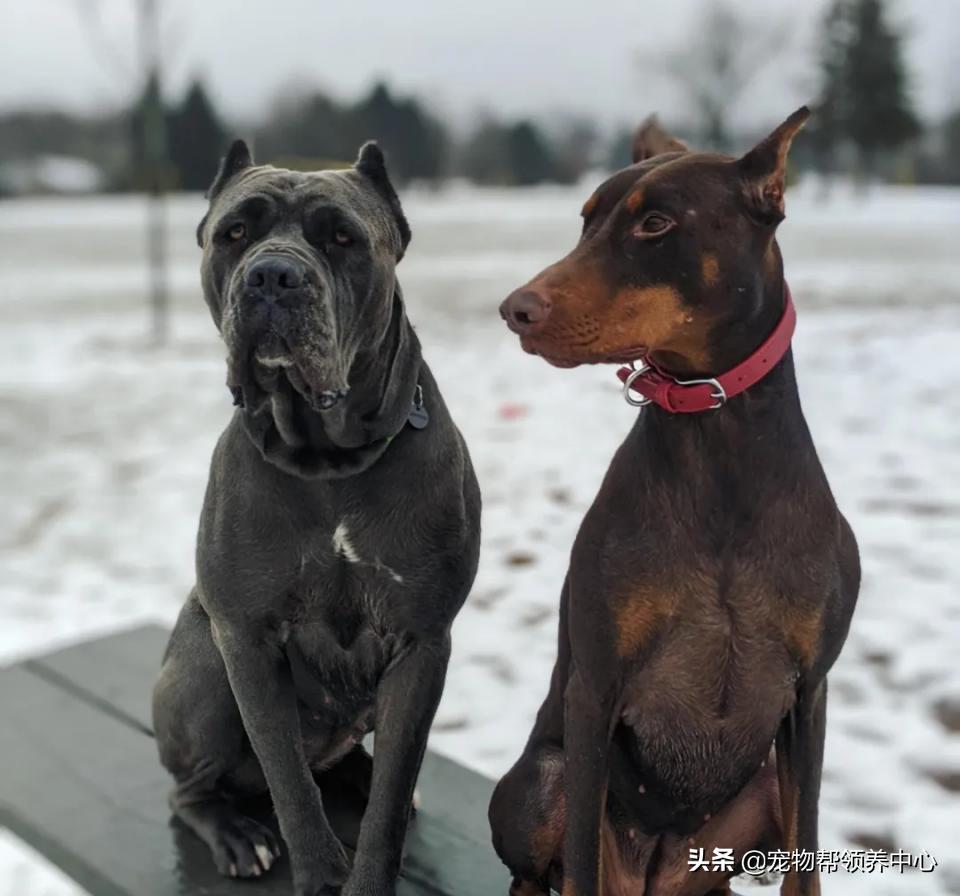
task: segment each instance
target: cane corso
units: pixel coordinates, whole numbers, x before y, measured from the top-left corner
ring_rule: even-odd
[[[834,500],[801,410],[790,342],[796,318],[775,234],[784,213],[784,185],[788,147],[809,114],[803,107],[742,158],[693,151],[650,124],[638,135],[635,163],[604,182],[583,207],[583,232],[575,248],[505,300],[501,312],[526,349],[557,365],[639,362],[620,372],[632,404],[646,404],[614,458],[577,536],[560,602],[559,653],[550,687],[523,755],[498,786],[489,811],[496,849],[515,876],[513,896],[546,894],[551,885],[567,896],[694,896],[724,892],[746,851],[781,847],[795,860],[784,880],[782,894],[812,896],[821,892],[816,867],[818,799],[824,743],[828,672],[842,649],[857,599],[860,571],[855,537]]]
[[[199,530],[196,560],[197,579],[171,636],[154,695],[154,719],[161,760],[176,780],[170,802],[175,815],[209,845],[218,870],[232,877],[255,877],[270,869],[280,850],[269,829],[240,810],[239,799],[269,792],[286,848],[297,895],[389,896],[395,889],[416,780],[448,665],[451,625],[472,584],[478,562],[480,495],[467,449],[441,398],[406,312],[395,270],[411,235],[378,146],[368,142],[351,169],[305,173],[254,165],[245,143],[235,142],[209,191],[210,207],[198,230],[205,300],[226,346],[229,387],[237,406],[214,451]],[[316,778],[340,777],[368,799],[351,867],[330,825]],[[361,739],[376,728],[375,757],[366,754]]]

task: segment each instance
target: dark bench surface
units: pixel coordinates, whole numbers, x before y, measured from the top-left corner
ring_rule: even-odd
[[[21,837],[96,896],[181,896],[198,893],[213,896],[277,896],[291,893],[288,869],[283,859],[262,879],[236,882],[218,876],[205,845],[170,818],[166,800],[171,781],[159,763],[150,728],[150,694],[168,632],[158,626],[149,626],[72,647],[0,671],[0,764],[3,780],[0,790],[0,824]],[[508,893],[509,877],[491,849],[486,813],[492,782],[436,754],[427,754],[418,784],[424,805],[409,830],[407,858],[398,891],[399,895],[448,894],[452,896],[494,896]]]

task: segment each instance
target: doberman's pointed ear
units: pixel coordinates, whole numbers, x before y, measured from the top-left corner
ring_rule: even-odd
[[[784,217],[784,196],[787,156],[793,140],[809,118],[810,112],[806,106],[802,106],[777,127],[772,133],[736,162],[746,183],[748,199],[763,217],[778,224]]]
[[[632,145],[632,163],[637,163],[657,155],[674,152],[684,152],[688,150],[688,145],[664,131],[655,114],[645,119],[638,127],[634,134]]]
[[[231,145],[226,155],[222,160],[216,176],[206,195],[208,199],[213,199],[235,175],[244,169],[253,166],[253,159],[247,144],[241,139],[235,139]]]
[[[400,239],[397,257],[398,262],[402,257],[411,239],[411,232],[396,192],[388,175],[384,154],[376,142],[369,141],[361,147],[354,168],[371,181],[381,195],[387,202],[395,218]]]

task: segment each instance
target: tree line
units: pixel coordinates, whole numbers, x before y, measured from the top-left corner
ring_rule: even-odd
[[[592,167],[615,168],[629,163],[630,128],[606,136],[589,120],[506,119],[488,114],[466,133],[453,133],[423,100],[397,93],[387,82],[378,83],[354,101],[344,101],[315,88],[280,98],[259,120],[246,127],[228,121],[200,80],[193,81],[182,96],[173,101],[161,96],[152,79],[128,110],[93,118],[27,111],[0,116],[0,161],[32,154],[76,155],[102,167],[113,190],[141,189],[162,177],[164,189],[205,190],[229,139],[237,133],[252,139],[258,160],[304,168],[348,164],[364,139],[376,138],[386,150],[398,181],[435,181],[458,176],[479,184],[512,186],[575,181]],[[905,33],[893,25],[885,0],[832,0],[820,23],[816,46],[817,87],[812,122],[798,143],[794,157],[801,166],[868,177],[960,183],[960,105],[942,121],[924,128],[914,107],[904,55]],[[705,0],[702,25],[693,41],[665,54],[660,67],[686,95],[690,120],[668,123],[697,147],[732,151],[741,137],[748,143],[755,135],[731,135],[730,117],[749,82],[781,53],[787,28],[759,27],[727,0]],[[160,127],[144,128],[144,116],[159,112]],[[155,159],[165,160],[158,174]]]
[[[0,117],[0,161],[42,155],[70,155],[89,160],[104,168],[109,188],[118,191],[152,189],[177,190],[205,190],[227,145],[234,136],[242,136],[252,143],[257,160],[302,169],[344,166],[352,162],[361,143],[376,138],[388,154],[391,171],[398,181],[437,181],[460,176],[478,184],[511,186],[575,181],[605,149],[594,127],[580,121],[563,124],[550,132],[532,119],[503,120],[488,116],[470,133],[456,137],[419,98],[397,94],[386,82],[378,82],[355,102],[343,102],[318,89],[279,99],[262,119],[248,126],[229,123],[200,79],[192,81],[180,99],[171,103],[160,96],[152,79],[128,110],[90,118],[60,113],[22,111]],[[163,141],[161,171],[152,163],[147,140]],[[162,128],[144,128],[144,118],[159,106],[162,110]]]

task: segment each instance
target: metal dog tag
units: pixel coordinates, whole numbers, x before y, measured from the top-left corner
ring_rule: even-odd
[[[408,416],[408,423],[417,430],[423,429],[429,424],[429,414],[424,406],[412,408]]]
[[[412,407],[408,415],[407,421],[409,425],[416,429],[421,430],[425,428],[429,422],[429,414],[423,402],[423,396],[422,387],[418,385],[416,391]]]

